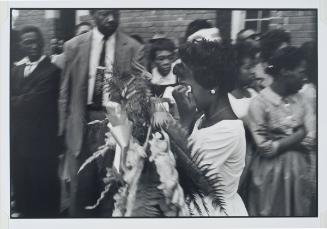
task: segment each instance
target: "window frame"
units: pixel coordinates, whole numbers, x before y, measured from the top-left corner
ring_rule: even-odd
[[[275,19],[279,19],[282,17],[271,16],[271,10],[269,10],[269,17],[262,17],[263,15],[263,10],[261,9],[262,10],[258,10],[258,17],[256,18],[247,19],[246,17],[247,13],[248,10],[233,10],[232,13],[231,34],[231,38],[233,41],[234,42],[236,41],[237,33],[243,29],[245,28],[245,26],[246,22],[250,22],[253,21],[257,22],[257,32],[259,33],[263,32],[261,31],[262,27],[262,21],[268,21],[269,26],[271,22],[271,20]],[[251,10],[253,9],[248,9]]]

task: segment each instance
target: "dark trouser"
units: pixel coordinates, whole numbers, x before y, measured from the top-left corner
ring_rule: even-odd
[[[53,155],[47,153],[52,149],[38,149],[42,152],[38,155],[35,155],[35,150],[32,151],[25,147],[25,151],[21,153],[13,152],[11,156],[11,176],[12,180],[14,197],[16,204],[15,211],[21,213],[22,217],[31,218],[47,218],[58,217],[60,200],[60,193],[59,180],[57,172],[58,161],[54,151]]]
[[[76,174],[75,177],[72,177],[71,184],[71,197],[73,201],[72,205],[70,208],[70,217],[77,217],[89,218],[100,217],[111,217],[113,209],[113,203],[112,194],[107,193],[107,197],[103,200],[99,206],[92,210],[85,209],[86,206],[92,206],[96,204],[97,200],[100,196],[100,194],[104,189],[103,179],[106,174],[106,167],[112,167],[114,152],[108,151],[104,157],[101,156],[96,160],[88,164],[77,176],[77,172],[80,167],[91,155],[97,151],[99,147],[105,144],[105,133],[108,131],[107,122],[97,122],[89,123],[95,120],[104,120],[106,114],[102,111],[87,111],[87,119],[88,123],[81,153],[77,158],[71,154],[70,164],[75,163],[76,166],[72,166],[73,170],[70,174]]]

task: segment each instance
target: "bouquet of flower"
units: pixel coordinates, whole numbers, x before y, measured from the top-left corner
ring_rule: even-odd
[[[217,178],[207,176],[210,167],[199,167],[199,152],[195,157],[191,157],[189,146],[187,146],[187,136],[182,129],[166,109],[161,98],[153,97],[151,94],[148,79],[132,74],[126,74],[121,76],[117,75],[110,78],[108,83],[109,101],[106,106],[109,131],[106,135],[105,143],[81,166],[80,170],[86,169],[87,165],[97,158],[104,155],[110,149],[115,149],[115,156],[112,168],[107,168],[107,173],[104,181],[106,185],[97,202],[92,206],[87,206],[88,209],[96,208],[112,187],[116,187],[117,192],[114,196],[115,205],[113,216],[135,217],[182,216],[189,215],[188,204],[192,201],[196,204],[193,194],[212,194],[217,205],[223,206],[223,201],[220,196],[220,188],[217,184]]]

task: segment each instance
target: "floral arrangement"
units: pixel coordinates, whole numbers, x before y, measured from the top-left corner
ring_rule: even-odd
[[[161,98],[152,97],[148,80],[143,72],[137,67],[138,73],[121,75],[116,74],[107,81],[110,102],[106,103],[107,117],[109,130],[106,134],[105,143],[81,166],[80,170],[87,169],[87,165],[96,159],[103,156],[111,149],[115,151],[115,156],[112,168],[106,168],[107,173],[104,179],[105,187],[96,203],[92,206],[86,206],[86,210],[96,208],[113,186],[117,191],[114,196],[115,206],[113,213],[113,217],[135,217],[186,216],[192,214],[188,207],[191,202],[202,215],[197,203],[196,195],[202,198],[206,195],[211,195],[215,205],[223,208],[224,202],[221,196],[221,188],[218,174],[209,176],[210,165],[199,166],[203,152],[198,152],[191,157],[192,144],[188,144],[187,134],[166,109]]]

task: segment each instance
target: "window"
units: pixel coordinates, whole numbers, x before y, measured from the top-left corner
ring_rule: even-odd
[[[248,29],[252,29],[258,32],[259,33],[263,33],[269,30],[269,23],[271,18],[270,15],[270,11],[268,10],[246,10],[244,22],[244,28]]]
[[[238,32],[245,28],[248,29],[252,29],[259,33],[263,33],[267,32],[270,28],[270,24],[272,20],[279,19],[281,19],[281,15],[280,12],[282,11],[272,10],[254,10],[250,9],[252,10],[233,10],[232,12],[231,23],[231,37],[234,42],[235,42],[237,35]],[[276,23],[275,21],[274,24]]]

